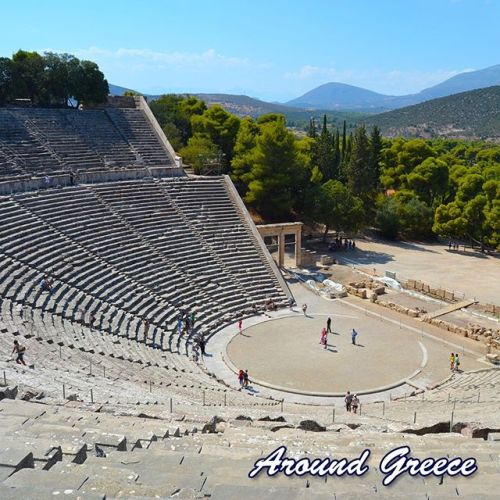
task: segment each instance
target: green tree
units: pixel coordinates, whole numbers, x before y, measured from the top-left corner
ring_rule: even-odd
[[[191,118],[193,133],[206,134],[209,136],[213,143],[217,145],[224,155],[224,161],[226,168],[230,165],[233,155],[233,151],[240,122],[238,118],[226,111],[220,105],[214,105],[206,110],[202,115],[193,115]]]
[[[312,196],[313,216],[315,221],[324,225],[324,233],[323,238],[325,239],[330,229],[334,229],[338,232],[356,233],[362,226],[364,218],[363,202],[352,194],[340,181],[331,179],[313,190]]]
[[[73,97],[77,102],[77,104],[97,104],[106,102],[109,91],[108,83],[104,77],[97,64],[91,61],[85,60],[81,61],[78,69],[75,73],[75,77]]]
[[[13,95],[13,83],[12,81],[13,65],[12,61],[8,58],[4,57],[0,57],[0,106],[5,104],[12,99]]]
[[[44,70],[45,66],[43,57],[36,52],[31,52],[20,50],[12,56],[13,67],[12,65],[12,85],[14,98],[29,98],[35,104],[42,104],[46,99],[46,91],[44,87]]]
[[[324,115],[321,133],[315,137],[312,150],[312,158],[311,158],[313,166],[317,167],[321,173],[322,177],[325,181],[337,177],[337,173],[335,167],[335,151],[332,136],[327,127],[327,122],[326,115]]]
[[[365,203],[365,208],[368,208],[368,200],[372,199],[378,180],[376,173],[372,170],[370,143],[364,126],[360,126],[355,131],[352,143],[352,150],[346,168],[347,185],[354,195],[361,197]]]
[[[241,120],[239,129],[236,138],[234,149],[234,154],[231,165],[231,177],[237,188],[241,196],[245,196],[248,184],[252,179],[250,174],[253,164],[256,144],[260,129],[256,122],[251,117],[246,117]]]
[[[44,54],[45,72],[45,87],[48,92],[51,103],[57,105],[66,106],[70,100],[74,95],[79,83],[78,80],[80,76],[79,69],[80,61],[75,57],[69,54],[59,54],[48,52]]]
[[[179,152],[186,163],[192,165],[195,174],[202,174],[209,165],[219,160],[220,151],[207,134],[202,134],[196,133],[188,140],[188,144],[183,148]]]
[[[373,175],[376,180],[375,187],[379,188],[380,182],[380,172],[381,154],[383,147],[383,142],[380,130],[377,126],[374,126],[371,132],[370,137],[370,168],[373,173]]]
[[[448,167],[444,161],[434,158],[427,158],[410,173],[407,177],[406,182],[409,188],[413,190],[426,202],[431,205],[436,201],[441,203],[448,188]]]
[[[253,151],[251,162],[252,167],[247,177],[248,181],[248,189],[245,195],[244,200],[266,218],[276,220],[288,216],[295,202],[295,193],[297,178],[302,175],[297,160],[297,153],[293,134],[285,128],[284,120],[263,123],[260,127],[260,133],[256,139],[256,145]]]
[[[379,201],[376,213],[375,224],[383,236],[390,239],[396,239],[399,235],[401,228],[401,222],[399,212],[399,207],[397,201],[392,197],[382,197]]]

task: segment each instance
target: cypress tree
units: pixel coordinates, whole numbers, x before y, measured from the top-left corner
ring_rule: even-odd
[[[374,179],[374,186],[379,188],[380,182],[380,169],[381,151],[383,147],[383,141],[381,136],[380,129],[376,126],[374,126],[371,132],[370,139],[370,164],[371,174]]]
[[[315,122],[314,117],[311,117],[309,123],[308,131],[307,133],[308,137],[312,138],[316,138],[317,136],[316,126]]]
[[[368,212],[373,202],[373,198],[376,182],[370,165],[371,159],[371,145],[364,126],[359,126],[356,130],[353,138],[348,141],[351,146],[350,155],[346,170],[347,184],[353,194],[360,197],[363,201]]]
[[[343,162],[345,156],[346,150],[346,122],[344,119],[343,124],[342,143],[341,154],[341,158]]]
[[[340,163],[341,159],[340,144],[340,140],[339,131],[337,128],[335,135],[334,137],[333,135],[334,149],[334,161],[333,161],[335,173],[335,178],[338,178],[340,174]]]

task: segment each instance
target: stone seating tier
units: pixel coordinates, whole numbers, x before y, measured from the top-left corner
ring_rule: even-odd
[[[151,123],[141,109],[120,109],[86,110],[31,108],[0,108],[0,181],[19,176],[25,177],[49,175],[71,171],[78,172],[119,168],[134,168],[144,166],[175,166],[175,161],[159,139]]]

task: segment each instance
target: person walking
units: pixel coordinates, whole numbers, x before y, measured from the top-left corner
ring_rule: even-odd
[[[327,333],[332,333],[331,326],[331,319],[332,318],[328,317],[327,322]]]
[[[243,386],[244,386],[244,371],[240,369],[238,375],[238,379],[240,386],[240,391]]]
[[[307,316],[307,306],[308,308],[307,304],[304,303],[302,306],[302,309],[304,316]]]
[[[450,370],[452,371],[454,370],[455,362],[455,354],[451,352],[449,360],[450,362]]]
[[[458,353],[455,354],[454,365],[454,371],[458,372],[459,370],[460,362]]]
[[[327,330],[324,328],[323,327],[321,334],[320,340],[320,344],[324,346],[324,349],[328,348],[327,347]]]
[[[240,318],[238,322],[238,328],[240,335],[242,332],[242,319]]]
[[[357,414],[358,407],[360,403],[359,399],[355,393],[352,398],[352,402],[351,402],[353,413]]]
[[[144,325],[144,343],[147,343],[148,335],[150,326],[150,322],[146,319],[145,318]]]
[[[356,339],[358,335],[358,334],[354,328],[352,330],[351,337],[353,346],[354,345],[356,345]]]
[[[17,353],[16,362],[17,364],[21,364],[25,366],[26,366],[26,364],[24,360],[24,356],[26,349],[24,346],[20,345],[18,341],[14,339],[14,347],[11,354]]]
[[[346,411],[349,412],[351,411],[351,407],[352,401],[353,396],[351,395],[350,391],[347,391],[347,392],[344,399],[346,408]]]
[[[205,354],[205,345],[206,345],[204,337],[202,336],[199,341],[199,345],[201,353],[202,360]]]
[[[243,386],[244,388],[248,388],[249,383],[249,379],[248,370],[245,370],[244,375],[243,373],[244,379]]]

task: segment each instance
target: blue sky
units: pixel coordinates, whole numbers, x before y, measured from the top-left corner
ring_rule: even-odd
[[[316,86],[331,81],[347,83],[394,95],[416,92],[463,71],[500,64],[500,0],[249,0],[146,0],[140,1],[82,0],[0,0],[1,29],[0,34],[0,55],[9,56],[19,48],[28,50],[68,52],[97,62],[110,82],[148,93],[171,92],[212,92],[241,93],[270,100],[284,101],[298,96]]]

